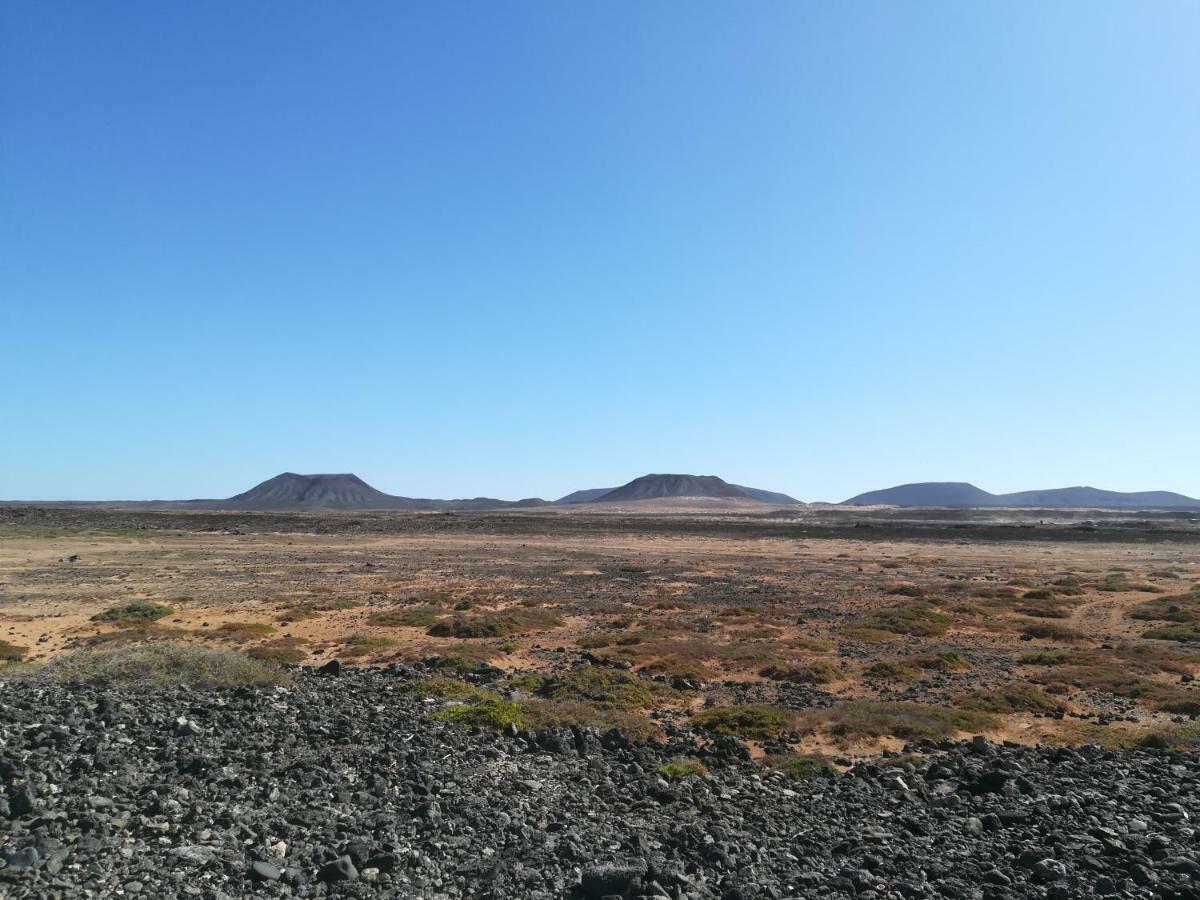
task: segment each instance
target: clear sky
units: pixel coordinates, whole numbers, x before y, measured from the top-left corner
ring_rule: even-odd
[[[0,16],[0,498],[226,497],[280,471],[353,471],[384,491],[415,496],[557,496],[577,488],[615,485],[646,472],[692,472],[822,500],[915,480],[968,480],[994,492],[1071,485],[1200,492],[1200,10],[1194,0],[1009,2],[370,2],[70,2],[9,0]]]

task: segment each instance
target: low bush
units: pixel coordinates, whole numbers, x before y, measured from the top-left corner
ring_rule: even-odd
[[[861,623],[867,627],[899,635],[922,636],[935,636],[944,633],[952,620],[948,614],[939,611],[927,603],[913,603],[878,610]]]
[[[882,660],[869,665],[864,671],[864,677],[871,680],[906,681],[918,680],[921,676],[920,669],[907,665],[895,660]]]
[[[1020,712],[1043,713],[1051,712],[1060,708],[1062,704],[1057,700],[1047,695],[1042,689],[1030,684],[1013,683],[1002,687],[976,692],[956,699],[957,704],[964,708],[990,713],[1013,713]]]
[[[20,662],[24,657],[28,651],[27,647],[15,645],[5,640],[0,640],[0,662]]]
[[[713,672],[701,662],[674,656],[670,656],[651,661],[640,668],[639,672],[644,674],[664,676],[670,678],[680,678],[698,681],[710,681],[714,676]]]
[[[442,620],[429,627],[426,633],[434,637],[475,638],[491,638],[551,629],[564,624],[562,619],[550,611],[539,609],[511,609],[503,612],[491,612],[472,615],[456,615]]]
[[[308,652],[302,648],[309,642],[305,639],[300,637],[287,636],[265,642],[248,650],[247,655],[256,659],[282,664],[301,664],[308,656]]]
[[[381,627],[411,627],[428,628],[436,623],[443,614],[437,607],[421,606],[396,609],[383,609],[370,614],[367,620],[369,624]]]
[[[722,707],[701,711],[693,717],[694,725],[706,730],[745,738],[766,739],[776,737],[792,728],[795,720],[794,714],[786,710],[766,705],[742,705],[744,706]]]
[[[801,781],[833,779],[837,773],[833,766],[823,757],[812,755],[788,755],[786,756],[769,756],[763,759],[763,763],[770,768],[780,771],[793,780]]]
[[[689,757],[670,761],[659,766],[658,773],[669,780],[680,780],[689,776],[704,777],[708,774],[708,770],[700,760]]]
[[[394,639],[386,636],[365,634],[352,634],[344,639],[342,655],[348,658],[356,658],[380,652],[396,647],[399,642]]]
[[[274,664],[232,651],[169,643],[153,643],[117,649],[75,652],[54,661],[47,669],[57,681],[70,684],[129,685],[143,684],[152,686],[185,685],[202,688],[278,685],[288,681],[286,673]]]
[[[276,629],[269,624],[254,622],[226,622],[210,633],[212,636],[238,642],[242,642],[260,638],[273,633]]]
[[[175,613],[171,606],[139,600],[127,603],[113,606],[93,616],[92,621],[126,625],[148,624]]]
[[[1163,626],[1145,631],[1142,636],[1147,639],[1166,640],[1180,642],[1200,642],[1200,622],[1194,623]]]
[[[499,729],[511,726],[524,727],[527,722],[523,708],[519,704],[496,697],[489,697],[470,703],[448,707],[434,714],[434,718],[464,727]]]
[[[878,738],[890,736],[905,740],[934,739],[951,736],[958,732],[979,732],[996,726],[997,722],[993,716],[979,710],[955,709],[912,702],[895,702],[856,700],[847,702],[829,709],[807,711],[800,720],[808,730],[824,729],[834,736],[857,738]]]
[[[1022,634],[1031,638],[1052,640],[1070,643],[1084,641],[1087,637],[1080,632],[1070,627],[1050,622],[1037,622],[1026,625],[1022,630]]]
[[[866,643],[880,643],[893,641],[898,639],[899,635],[891,631],[885,630],[879,628],[860,625],[850,625],[841,629],[841,636],[847,640],[858,641]]]
[[[789,665],[770,665],[763,668],[759,671],[759,676],[772,680],[800,684],[827,684],[839,680],[843,675],[834,664],[822,661],[817,661],[805,664]]]
[[[971,662],[955,651],[943,651],[911,657],[910,661],[915,665],[922,669],[939,672],[956,672],[972,670],[973,666]]]

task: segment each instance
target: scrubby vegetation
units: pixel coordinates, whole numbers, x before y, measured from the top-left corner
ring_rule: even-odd
[[[285,683],[288,676],[277,665],[236,652],[181,644],[154,643],[118,649],[76,652],[57,659],[46,669],[59,681],[72,684],[165,686],[170,685],[184,685],[200,688],[218,688],[248,686],[267,686]]]
[[[438,622],[444,613],[436,607],[420,606],[396,609],[383,609],[370,614],[367,621],[372,625],[383,627],[403,627],[428,628]]]
[[[871,664],[864,670],[863,675],[869,680],[909,681],[918,680],[921,676],[921,670],[897,660],[882,660]]]
[[[471,615],[455,615],[439,621],[428,628],[427,635],[438,637],[471,638],[491,638],[551,629],[562,626],[564,620],[548,610],[520,608],[497,612],[480,613]]]
[[[939,611],[930,603],[921,602],[890,607],[877,611],[860,623],[864,627],[895,635],[926,636],[935,636],[944,633],[953,619],[949,614]]]
[[[359,633],[351,635],[344,639],[342,651],[342,655],[348,658],[358,658],[394,648],[398,643],[395,639],[380,635],[363,634]]]
[[[693,716],[693,721],[698,727],[715,732],[745,738],[766,739],[776,737],[793,728],[795,715],[780,708],[764,705],[742,705],[744,706],[722,707],[702,711]]]
[[[950,736],[958,732],[982,732],[999,724],[994,717],[984,712],[966,709],[955,709],[914,702],[889,702],[857,700],[846,702],[828,709],[806,711],[799,720],[804,730],[815,731],[821,730],[838,737],[853,738],[878,738],[891,736],[905,740],[933,739]]]
[[[304,662],[308,655],[304,647],[308,642],[305,638],[288,636],[275,639],[258,645],[248,650],[247,655],[253,658],[281,664],[298,664]]]
[[[0,662],[7,663],[16,662],[20,662],[28,652],[28,648],[26,647],[15,645],[5,640],[0,640]]]
[[[708,774],[708,770],[700,760],[689,757],[670,761],[661,765],[658,770],[659,774],[670,780],[680,780],[689,776],[704,777]]]
[[[141,600],[112,606],[92,617],[92,621],[123,625],[127,626],[141,624],[149,624],[173,614],[175,610],[169,606]]]
[[[781,681],[799,684],[828,684],[840,679],[843,675],[838,668],[831,663],[823,661],[816,661],[811,663],[788,665],[769,665],[760,670],[760,676],[774,681]]]
[[[789,755],[785,756],[768,756],[763,761],[764,765],[781,772],[796,781],[805,781],[835,778],[837,773],[829,761],[822,757],[811,755]]]
[[[273,633],[276,629],[269,624],[256,622],[228,622],[223,624],[212,633],[217,637],[237,642],[253,640]]]

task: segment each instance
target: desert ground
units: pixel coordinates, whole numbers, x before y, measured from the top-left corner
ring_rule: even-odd
[[[746,738],[754,754],[820,753],[843,762],[899,748],[912,737],[985,735],[1021,743],[1128,744],[1200,712],[1200,690],[1193,686],[1200,654],[1200,525],[1184,517],[1098,520],[1073,513],[1003,521],[960,514],[764,510],[760,505],[633,505],[600,511],[443,514],[214,514],[11,508],[0,517],[0,639],[10,660],[39,666],[72,651],[170,641],[229,648],[286,665],[320,666],[334,659],[353,666],[416,665],[442,679],[483,671],[499,692],[552,718],[565,715],[651,737],[672,725],[701,722]],[[576,684],[582,663],[591,681]]]
[[[1200,523],[1187,515],[765,508],[757,504],[668,503],[595,509],[478,513],[255,514],[17,506],[0,510],[0,897],[386,898],[580,900],[840,900],[1199,899],[1200,713]]]

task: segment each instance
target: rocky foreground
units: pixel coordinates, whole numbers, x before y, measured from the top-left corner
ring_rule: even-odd
[[[926,748],[926,759],[900,766],[861,765],[832,780],[793,781],[746,760],[743,748],[730,738],[705,746],[691,733],[675,733],[670,746],[631,746],[618,735],[571,731],[538,735],[471,733],[429,717],[432,704],[413,691],[404,671],[344,671],[336,677],[301,674],[292,687],[201,692],[182,688],[106,691],[31,680],[0,684],[0,862],[0,897],[194,897],[769,898],[806,897],[911,898],[1200,898],[1200,842],[1193,817],[1200,812],[1200,761],[1194,753],[1007,748],[980,741]],[[658,767],[680,756],[698,756],[710,775],[665,781]]]

